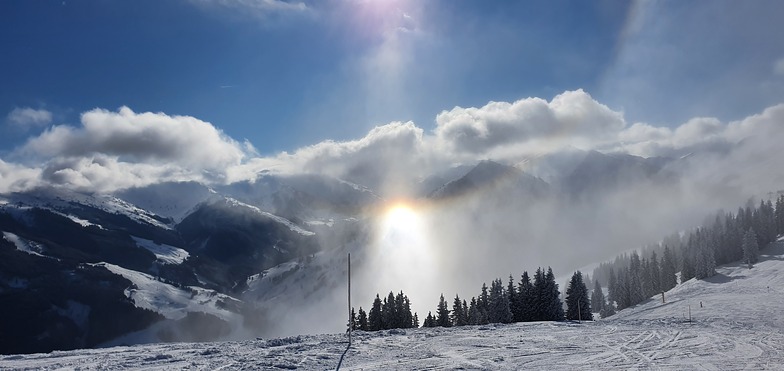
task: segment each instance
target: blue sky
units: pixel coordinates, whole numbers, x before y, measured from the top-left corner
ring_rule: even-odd
[[[324,0],[18,1],[0,1],[0,159],[47,174],[47,166],[78,153],[91,161],[103,154],[122,164],[153,158],[158,163],[170,160],[165,150],[154,156],[126,150],[145,147],[151,133],[100,142],[109,130],[115,135],[126,134],[110,123],[112,119],[145,120],[119,108],[126,106],[134,112],[192,116],[206,123],[205,134],[216,127],[226,136],[208,134],[244,155],[230,156],[233,165],[293,153],[313,145],[328,153],[362,152],[356,149],[381,137],[420,140],[421,146],[458,151],[463,143],[478,158],[509,157],[511,141],[531,143],[542,136],[577,126],[591,148],[622,148],[636,154],[659,154],[664,147],[681,149],[696,136],[704,136],[784,102],[784,40],[781,36],[784,5],[781,1],[610,1]],[[79,115],[97,109],[109,110],[115,115],[90,115],[99,122],[88,128]],[[62,147],[61,153],[47,150],[66,139],[91,151]],[[325,140],[357,143],[326,150]],[[255,155],[242,143],[246,140],[256,149]],[[411,120],[414,126],[388,125]],[[617,142],[607,144],[608,129]],[[505,103],[501,108],[487,104],[492,101]]]

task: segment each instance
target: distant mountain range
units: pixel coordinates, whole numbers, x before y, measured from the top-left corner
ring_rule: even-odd
[[[253,180],[212,187],[194,182],[171,182],[124,190],[111,194],[86,194],[58,188],[45,188],[0,196],[0,305],[4,309],[0,321],[0,353],[22,353],[126,343],[179,340],[211,340],[229,335],[234,327],[255,328],[266,326],[262,312],[282,296],[318,295],[316,288],[336,281],[343,272],[331,272],[328,262],[338,258],[348,249],[361,250],[366,236],[367,211],[386,201],[373,190],[342,180],[314,174],[284,175],[262,172]],[[676,160],[605,154],[593,151],[574,153],[567,159],[552,160],[542,180],[528,161],[521,162],[533,172],[487,160],[472,165],[447,169],[412,186],[421,197],[432,202],[467,197],[499,202],[508,197],[533,200],[551,197],[587,198],[640,182],[666,182],[678,176],[667,167]]]

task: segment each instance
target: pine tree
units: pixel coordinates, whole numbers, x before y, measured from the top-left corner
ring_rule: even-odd
[[[420,324],[418,316],[416,312],[413,315],[413,328],[419,328],[420,326]]]
[[[477,301],[475,297],[472,297],[470,304],[468,308],[468,323],[471,325],[475,325],[479,324],[480,318],[479,319],[479,314],[477,306]]]
[[[425,320],[424,319],[423,327],[436,327],[436,321],[431,312],[428,312],[428,314]]]
[[[777,231],[777,235],[781,235],[784,234],[784,195],[780,195],[778,199],[777,199],[774,216],[776,221]]]
[[[580,271],[576,271],[573,275],[567,287],[566,296],[566,302],[567,306],[566,319],[572,320],[576,320],[580,319],[585,320],[593,320],[591,308],[586,286],[583,281],[582,274]]]
[[[630,256],[629,271],[627,284],[629,288],[629,305],[632,306],[642,302],[645,298],[642,285],[642,265],[637,251],[633,251]]]
[[[546,290],[545,314],[545,320],[554,321],[560,321],[564,320],[563,302],[560,299],[560,292],[552,270],[549,266],[545,277],[546,281]]]
[[[693,251],[687,247],[685,245],[682,250],[682,256],[681,279],[681,283],[685,282],[695,277],[695,271],[693,255]]]
[[[743,249],[744,255],[743,260],[747,265],[750,270],[758,260],[759,250],[757,242],[757,238],[754,230],[750,228],[746,233],[743,238]]]
[[[591,294],[591,305],[593,312],[597,312],[601,313],[605,305],[605,297],[600,284],[598,280],[595,280],[594,288]]]
[[[519,302],[518,306],[519,310],[519,317],[514,320],[520,322],[525,321],[533,321],[536,314],[536,297],[533,285],[527,272],[528,271],[524,271],[521,278],[521,281],[518,287],[518,295],[517,297]]]
[[[354,307],[351,308],[350,316],[350,320],[348,325],[351,329],[352,331],[358,329],[358,319]]]
[[[650,258],[649,263],[649,279],[651,283],[651,292],[647,296],[649,297],[655,295],[661,291],[661,269],[656,252],[657,251],[653,251]]]
[[[478,320],[480,325],[488,324],[489,298],[488,289],[485,283],[483,283],[480,295],[477,301]]]
[[[414,323],[414,319],[411,310],[411,306],[409,298],[402,293],[401,290],[401,295],[403,299],[403,304],[401,314],[401,324],[403,328],[410,328],[415,327]]]
[[[616,274],[614,269],[610,268],[608,280],[608,292],[607,303],[611,304],[617,301],[618,291],[618,286]]]
[[[397,327],[397,315],[395,305],[395,299],[394,294],[390,291],[389,295],[384,300],[382,307],[382,329],[391,329]]]
[[[384,329],[384,326],[382,314],[382,303],[380,298],[378,294],[377,294],[369,313],[368,324],[368,329],[371,331],[376,331]]]
[[[628,272],[628,268],[619,270],[616,280],[615,300],[618,310],[624,309],[631,306],[631,302],[629,292],[628,279],[629,275]]]
[[[451,327],[451,322],[449,318],[449,310],[446,302],[444,298],[443,294],[441,294],[439,302],[437,309],[436,320],[436,325],[443,327]]]
[[[510,274],[509,278],[509,282],[506,290],[508,297],[509,308],[511,313],[511,322],[518,322],[520,315],[520,302],[519,302],[517,289],[515,288],[513,276]]]
[[[665,245],[662,259],[660,275],[661,275],[660,282],[660,291],[667,291],[673,288],[677,285],[676,267],[674,258],[671,251],[668,246]]]
[[[488,314],[488,320],[492,323],[511,323],[511,312],[509,308],[509,303],[507,294],[504,292],[504,288],[501,279],[496,279],[491,284],[489,309]]]
[[[358,320],[357,318],[358,325],[358,329],[363,331],[367,331],[369,330],[367,313],[364,311],[362,307],[360,307],[358,313]]]
[[[455,326],[463,326],[467,324],[467,313],[464,313],[462,303],[457,293],[453,302],[453,307],[451,317],[452,324]]]
[[[534,274],[533,284],[534,300],[534,306],[532,312],[532,321],[542,321],[547,320],[547,306],[549,303],[549,299],[545,275],[540,266]]]

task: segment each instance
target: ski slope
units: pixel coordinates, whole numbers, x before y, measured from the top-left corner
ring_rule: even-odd
[[[347,352],[341,370],[410,369],[434,370],[449,369],[578,369],[745,370],[784,369],[784,322],[781,315],[784,308],[784,246],[780,243],[763,251],[762,261],[751,269],[738,265],[720,266],[717,276],[705,281],[689,281],[668,292],[664,304],[657,298],[621,312],[616,316],[595,322],[542,322],[450,328],[391,330],[368,333],[355,331],[353,344]],[[288,369],[319,370],[335,368],[347,344],[345,334],[325,334],[278,339],[215,343],[188,343],[160,344],[0,357],[0,369],[142,369],[159,370],[182,369],[212,370],[267,369],[273,370]],[[691,308],[691,322],[687,317]]]

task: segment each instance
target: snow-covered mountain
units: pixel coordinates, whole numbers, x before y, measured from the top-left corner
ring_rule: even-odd
[[[590,322],[538,322],[445,328],[397,329],[374,332],[354,332],[350,348],[345,334],[312,335],[273,339],[215,343],[182,343],[124,346],[43,354],[13,355],[0,358],[0,368],[19,369],[60,369],[64,368],[97,369],[178,369],[185,368],[238,370],[243,369],[331,369],[340,364],[344,370],[378,369],[500,369],[719,369],[723,370],[778,369],[784,362],[784,323],[778,315],[784,308],[781,289],[784,285],[784,241],[762,251],[761,261],[752,270],[737,264],[720,267],[716,276],[705,281],[691,280],[666,293],[666,304],[656,297],[607,319]]]
[[[664,170],[665,165],[673,160],[665,158],[646,158],[625,154],[604,154],[597,151],[589,151],[577,165],[572,170],[561,177],[557,182],[564,192],[575,197],[590,197],[598,193],[608,193],[623,187],[632,186],[644,182],[659,182],[668,180],[675,175]]]
[[[200,184],[189,182],[161,184],[109,194],[86,194],[55,188],[37,189],[30,192],[3,195],[0,199],[0,300],[7,309],[0,319],[3,330],[0,352],[9,353],[92,347],[106,343],[215,339],[232,335],[243,326],[247,316],[260,317],[242,299],[249,278],[271,268],[321,251],[320,241],[334,242],[334,230],[342,230],[357,220],[341,217],[345,209],[330,214],[320,210],[325,220],[293,221],[257,206],[245,203]],[[376,196],[357,186],[334,181],[309,185],[309,190],[325,198],[336,194],[329,206],[342,207],[337,196],[360,203],[364,198],[351,196],[351,190],[369,200]],[[217,330],[194,334],[189,327],[204,326]],[[318,191],[319,185],[331,187],[331,193]],[[118,321],[120,325],[106,326],[107,319]],[[32,320],[37,326],[20,326]]]
[[[485,160],[480,162],[460,178],[446,183],[431,193],[429,197],[435,199],[440,199],[473,195],[501,195],[505,197],[522,196],[535,198],[545,196],[549,191],[549,185],[541,179],[530,175],[512,166],[505,165],[489,160]]]

